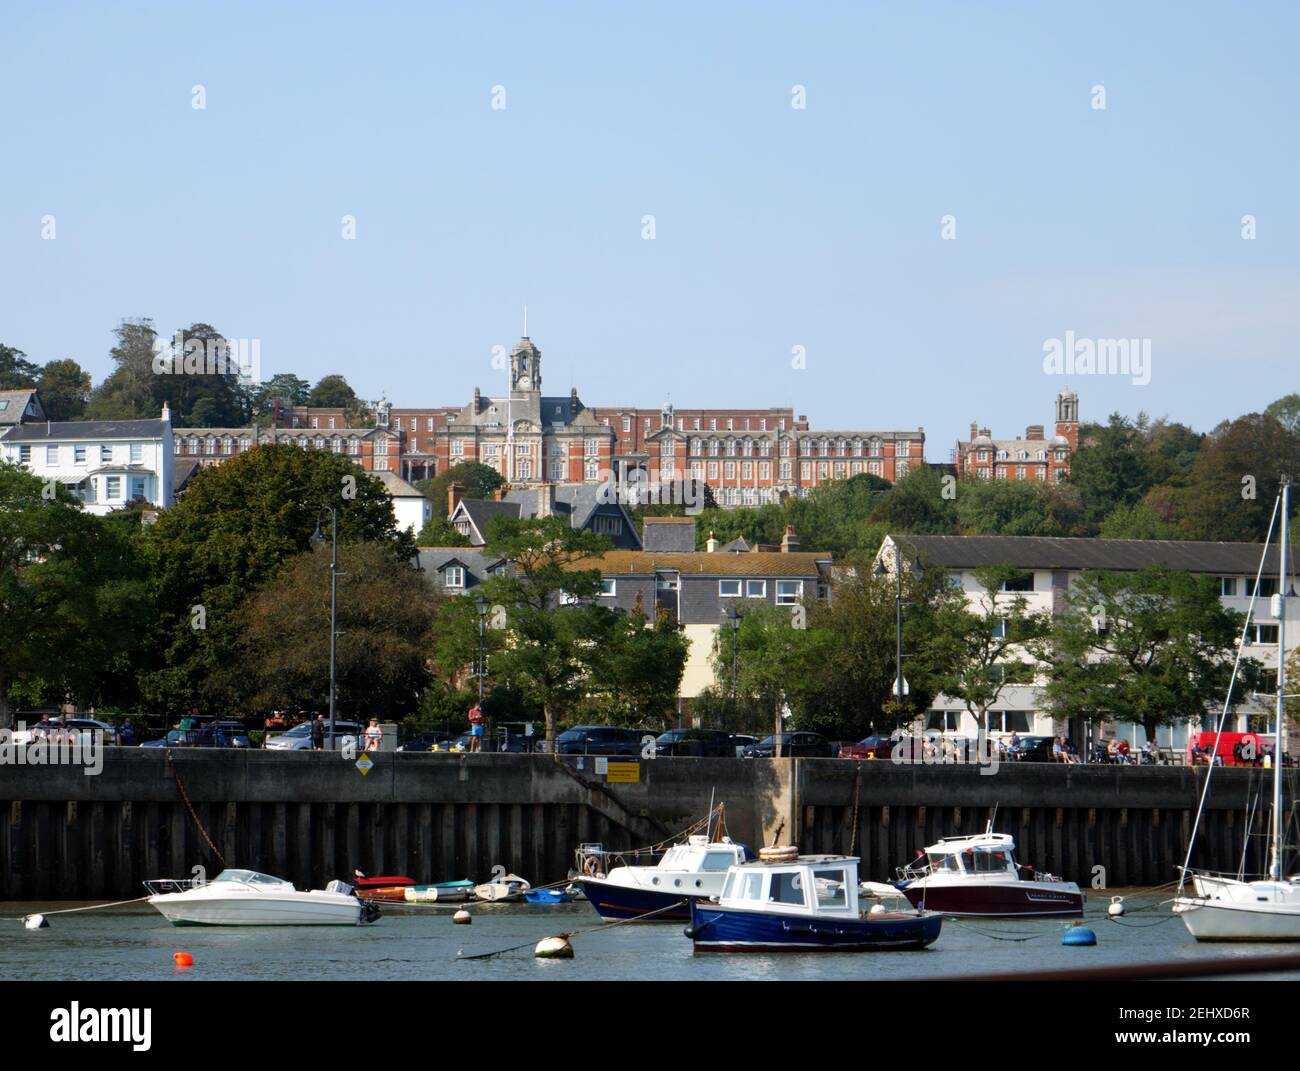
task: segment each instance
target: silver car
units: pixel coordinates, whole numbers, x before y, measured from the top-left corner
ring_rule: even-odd
[[[265,746],[267,750],[312,750],[311,731],[312,722],[308,720],[285,732],[266,739]],[[335,719],[335,745],[331,748],[331,738],[327,720],[325,724],[324,745],[325,750],[340,750],[347,747],[358,748],[358,741],[362,733],[362,727],[359,723]]]

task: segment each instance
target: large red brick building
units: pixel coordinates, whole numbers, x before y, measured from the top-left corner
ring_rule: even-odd
[[[692,480],[707,482],[720,506],[757,505],[785,494],[804,494],[822,483],[867,473],[893,481],[924,460],[924,431],[812,431],[806,418],[789,408],[753,409],[675,409],[670,403],[656,410],[633,407],[587,407],[573,388],[567,397],[542,395],[541,351],[525,336],[510,353],[508,395],[484,396],[477,388],[470,404],[460,409],[380,407],[377,423],[402,437],[402,475],[411,480],[432,476],[459,462],[474,461],[496,468],[511,485],[619,480],[638,468],[651,480]]]
[[[1071,455],[1078,448],[1079,428],[1078,398],[1075,392],[1067,391],[1056,394],[1056,434],[1049,440],[1042,425],[1029,425],[1024,436],[1011,439],[993,439],[988,428],[982,428],[972,421],[969,442],[958,442],[953,453],[953,463],[959,477],[986,479],[1036,480],[1056,483],[1069,475]]]

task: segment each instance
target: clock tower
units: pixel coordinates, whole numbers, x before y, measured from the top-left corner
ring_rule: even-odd
[[[527,336],[523,336],[512,350],[510,357],[510,389],[512,397],[518,397],[529,394],[539,394],[541,390],[540,351]]]

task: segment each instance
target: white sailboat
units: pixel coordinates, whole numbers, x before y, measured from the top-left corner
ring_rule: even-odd
[[[1173,908],[1197,941],[1300,941],[1300,875],[1283,879],[1282,770],[1286,670],[1285,627],[1286,598],[1289,591],[1288,527],[1289,515],[1289,479],[1283,476],[1280,503],[1276,504],[1254,590],[1257,594],[1275,523],[1280,523],[1279,591],[1272,598],[1272,612],[1278,624],[1278,670],[1272,762],[1273,782],[1269,876],[1259,881],[1190,870],[1190,858],[1215,766],[1210,765]],[[1241,644],[1229,689],[1229,701],[1240,665]],[[1221,734],[1229,704],[1227,700],[1217,728]],[[1257,595],[1252,595],[1247,621],[1248,629]],[[1190,878],[1192,895],[1184,891]]]

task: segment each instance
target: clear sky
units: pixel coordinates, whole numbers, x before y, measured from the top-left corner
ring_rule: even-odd
[[[505,389],[490,354],[518,338],[525,302],[548,394],[576,387],[590,405],[793,406],[821,429],[926,428],[929,458],[942,461],[973,419],[1008,437],[1050,420],[1056,390],[1077,389],[1084,419],[1143,410],[1207,428],[1298,388],[1300,192],[1300,4],[1284,3],[651,3],[584,4],[48,3],[6,7],[0,29],[0,340],[42,361],[71,355],[100,380],[110,369],[111,330],[123,316],[150,316],[166,334],[197,319],[261,344],[262,373],[344,374],[361,395],[407,405],[464,404],[474,388]],[[1151,378],[1045,375],[1044,345],[1066,334],[1151,339]],[[356,239],[341,237],[344,215],[356,217]],[[1241,238],[1246,214],[1256,217],[1256,239]],[[956,240],[940,237],[946,215],[955,216]],[[792,108],[793,86],[805,86],[806,108]]]

